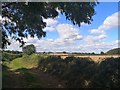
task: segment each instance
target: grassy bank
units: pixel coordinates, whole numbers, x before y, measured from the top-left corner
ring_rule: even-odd
[[[32,54],[33,55],[23,55],[22,57],[18,58],[15,59],[10,62],[5,61],[7,62],[3,62],[3,64],[10,68],[14,70],[22,68],[31,69],[29,68],[34,68],[38,67],[39,63],[39,62],[42,58],[46,58],[44,56]]]
[[[19,58],[17,58],[9,62],[4,62],[3,64],[15,71],[17,71],[17,69],[24,78],[24,82],[26,82],[29,88],[30,87],[42,87],[38,82],[35,75],[29,72],[29,69],[35,68],[39,71],[37,73],[41,72],[41,71],[47,74],[54,76],[59,79],[62,80],[66,81],[65,83],[67,88],[105,88],[111,88],[120,87],[120,79],[118,78],[119,74],[118,63],[120,63],[120,58],[107,58],[103,61],[100,63],[96,63],[88,58],[82,58],[68,57],[64,59],[59,58],[61,57],[51,56],[46,56],[38,55],[32,54],[34,55],[25,55]],[[4,77],[6,77],[7,74],[3,76]],[[7,82],[7,80],[4,81]]]

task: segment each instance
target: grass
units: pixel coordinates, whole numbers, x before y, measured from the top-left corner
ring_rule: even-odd
[[[39,55],[33,54],[31,55],[23,55],[22,57],[14,59],[15,60],[9,61],[10,60],[6,61],[5,61],[2,63],[5,67],[4,66],[3,77],[4,77],[3,81],[4,83],[3,88],[8,87],[8,88],[11,87],[16,87],[31,88],[44,88],[48,86],[46,85],[42,85],[44,84],[38,79],[42,77],[39,77],[34,73],[30,71],[30,69],[38,67],[40,60],[46,59],[49,56],[47,55]],[[6,66],[8,68],[5,68]],[[13,77],[15,78],[12,78]]]
[[[3,75],[2,82],[3,88],[13,88],[17,86],[17,87],[22,88],[20,87],[25,88],[42,88],[45,86],[43,85],[42,85],[40,81],[39,81],[37,76],[31,73],[28,69],[22,68],[17,70],[11,71],[7,68],[6,67],[2,68],[5,69],[3,71]],[[16,74],[16,72],[19,72],[19,74]]]
[[[39,65],[39,61],[43,58],[45,57],[43,55],[43,57],[39,55],[31,54],[33,55],[23,55],[22,57],[18,58],[15,59],[10,62],[4,62],[4,66],[5,65],[13,70],[24,68],[28,69],[37,67]]]
[[[8,88],[12,88],[12,87],[15,83],[13,79],[10,77],[14,75],[11,75],[12,72],[7,69],[9,68],[3,65],[2,70],[2,87]]]
[[[79,58],[69,57],[64,60],[57,57],[52,57],[48,55],[38,55],[34,54],[30,55],[23,55],[22,57],[14,59],[15,60],[9,61],[4,61],[3,64],[8,67],[3,67],[3,87],[13,87],[38,88],[42,88],[47,87],[49,78],[47,75],[46,79],[46,83],[45,84],[41,81],[45,81],[45,79],[43,78],[44,74],[42,76],[42,74],[35,71],[35,73],[31,68],[39,67],[39,71],[41,69],[47,73],[55,76],[67,81],[67,87],[88,87],[119,87],[119,86],[115,80],[117,80],[117,76],[116,72],[118,72],[117,69],[117,64],[119,60],[119,58],[117,59],[111,58],[107,58],[105,61],[98,64],[99,63],[94,63],[93,61],[89,61],[89,59]],[[88,84],[90,79],[92,83],[87,86],[83,85],[85,80]],[[114,80],[111,79],[111,76],[115,75],[113,76],[115,76]],[[50,82],[52,82],[51,79]]]
[[[5,87],[7,88],[12,87],[16,87],[16,85],[18,85],[17,87],[18,87],[22,86],[20,87],[31,88],[43,88],[44,84],[43,86],[39,80],[38,82],[38,77],[30,72],[29,73],[29,69],[37,67],[39,65],[39,61],[44,58],[46,58],[45,56],[37,55],[33,54],[31,55],[23,55],[22,57],[14,59],[15,60],[9,61],[10,60],[5,61],[2,63],[4,67],[2,68],[4,69],[3,72],[3,88]],[[17,76],[16,71],[20,73]],[[18,86],[19,83],[17,82],[20,82],[20,86],[19,84]],[[15,78],[10,78],[13,77]]]
[[[32,88],[43,88],[44,85],[42,85],[36,76],[30,72],[28,72],[30,71],[24,68],[23,68],[19,70],[22,75],[22,76],[24,79],[25,85],[26,83],[26,89],[27,87]]]

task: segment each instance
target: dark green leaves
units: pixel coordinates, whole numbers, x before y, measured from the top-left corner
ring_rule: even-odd
[[[26,54],[30,55],[36,52],[36,49],[34,45],[32,44],[30,45],[28,45],[22,48],[24,54]]]
[[[2,25],[3,30],[2,30],[4,34],[3,33],[2,48],[3,48],[8,45],[8,42],[5,40],[8,39],[7,36],[14,37],[12,36],[16,37],[14,39],[18,40],[22,45],[20,46],[23,46],[24,42],[22,39],[25,38],[27,38],[29,34],[32,37],[38,37],[39,39],[46,36],[46,34],[43,30],[46,26],[46,22],[43,21],[43,18],[47,19],[48,18],[54,18],[58,16],[58,13],[56,9],[60,10],[61,13],[65,15],[67,20],[69,20],[75,25],[81,26],[80,25],[82,22],[90,24],[92,20],[92,16],[95,14],[94,7],[98,3],[94,2],[76,2],[78,3],[72,2],[55,2],[57,3],[49,2],[28,2],[28,4],[27,4],[24,2],[3,2],[2,5],[2,17],[5,18]]]

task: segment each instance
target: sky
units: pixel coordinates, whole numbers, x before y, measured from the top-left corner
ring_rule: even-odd
[[[116,48],[118,47],[118,43],[120,43],[120,40],[118,40],[118,28],[120,25],[119,23],[118,25],[118,3],[116,2],[100,2],[95,8],[96,13],[93,17],[93,21],[92,23],[88,25],[89,24],[82,23],[80,27],[77,26],[72,24],[70,21],[66,20],[65,16],[59,13],[59,16],[54,19],[45,19],[43,20],[47,23],[47,27],[43,30],[46,31],[46,36],[45,38],[37,39],[37,37],[34,38],[28,37],[28,39],[23,39],[27,42],[26,45],[33,44],[35,45],[37,52],[64,52],[62,51],[71,52],[81,52],[86,53],[84,52],[91,53],[91,52],[100,53],[101,51],[105,52],[111,49]],[[7,50],[17,50],[21,51],[22,49],[18,46],[20,46],[19,42],[17,42],[11,39],[12,44],[9,46],[8,46]]]

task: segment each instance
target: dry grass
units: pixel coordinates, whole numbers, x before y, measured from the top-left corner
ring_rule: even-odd
[[[106,59],[107,58],[116,58],[120,57],[119,55],[89,55],[79,56],[75,56],[74,54],[74,57],[85,58],[90,58],[94,61],[96,62],[100,62]],[[65,57],[69,57],[69,55],[68,54],[50,54],[53,56],[59,56],[63,59],[67,58]]]

